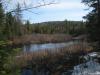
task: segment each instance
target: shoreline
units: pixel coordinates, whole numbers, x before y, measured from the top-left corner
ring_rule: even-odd
[[[52,43],[59,43],[71,41],[81,39],[83,39],[87,36],[82,35],[74,37],[72,35],[62,34],[35,34],[31,35],[24,35],[20,37],[17,37],[9,41],[12,42],[9,44],[16,45],[24,45],[27,44],[25,45],[30,44],[39,44]]]
[[[20,37],[12,38],[14,39],[10,40],[11,43],[9,44],[16,45],[22,45],[27,44],[25,45],[30,44],[40,44],[51,43],[55,43],[66,42],[72,40],[72,36],[71,35],[63,34],[35,34],[33,35],[24,35]]]

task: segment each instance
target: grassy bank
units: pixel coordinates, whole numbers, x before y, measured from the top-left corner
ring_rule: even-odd
[[[31,35],[22,35],[24,36],[14,38],[12,41],[13,44],[18,44],[16,45],[21,44],[36,43],[34,44],[39,43],[49,43],[53,42],[51,43],[59,42],[63,42],[68,41],[72,39],[72,36],[64,34],[35,34]]]

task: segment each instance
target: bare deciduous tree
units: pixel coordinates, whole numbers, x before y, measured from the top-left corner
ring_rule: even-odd
[[[7,12],[16,12],[16,9],[15,8],[11,9],[10,7],[12,7],[10,6],[16,7],[16,4],[20,4],[21,8],[20,11],[29,11],[31,9],[38,8],[44,6],[51,5],[52,4],[56,4],[56,1],[54,0],[48,0],[50,1],[46,0],[38,0],[34,3],[33,1],[36,1],[34,0],[16,0],[16,2],[15,6],[12,5],[14,4],[11,4],[15,1],[13,0],[0,0],[0,3],[2,3],[4,7],[5,10],[7,10]],[[29,2],[31,3],[28,3]]]

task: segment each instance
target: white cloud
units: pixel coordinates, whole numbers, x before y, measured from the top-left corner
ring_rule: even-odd
[[[75,1],[69,0],[71,1],[67,0],[60,0],[58,1],[59,0],[54,0],[54,1],[58,2],[56,1],[60,2],[56,4],[53,4],[41,7],[43,9],[81,9],[79,8],[83,9],[81,8],[86,8],[86,6],[78,1],[77,0]],[[44,2],[42,2],[43,0],[12,0],[9,5],[10,5],[10,9],[14,9],[16,7],[17,3],[21,3],[20,4],[22,7],[25,6],[24,4],[27,4],[25,5],[29,7],[30,7],[34,6],[32,7],[39,5],[40,2],[40,4]],[[44,0],[47,4],[48,3],[51,1],[53,0],[51,0],[48,2],[48,0]]]
[[[53,4],[41,7],[39,8],[41,9],[36,10],[38,9],[34,10],[31,11],[35,12],[41,12],[39,14],[41,15],[35,15],[38,17],[34,17],[34,14],[30,14],[30,12],[27,13],[27,16],[25,11],[25,15],[23,17],[27,19],[29,19],[33,21],[34,20],[39,21],[43,20],[44,21],[49,20],[47,21],[52,20],[63,20],[67,18],[67,19],[74,20],[78,20],[82,19],[82,15],[83,17],[87,12],[82,11],[87,8],[84,4],[80,3],[82,1],[80,0],[55,0],[59,2],[57,4]],[[29,5],[34,6],[39,5],[39,2],[40,4],[44,2],[41,2],[43,0],[11,0],[10,4],[8,5],[10,5],[9,10],[12,9],[14,9],[16,7],[17,3],[20,3],[23,7],[23,2],[25,2],[26,6],[31,6]],[[47,4],[48,3],[51,1],[54,1],[52,0],[45,0]],[[51,20],[50,18],[51,16]]]
[[[49,9],[71,9],[78,8],[76,9],[81,8],[86,8],[85,5],[79,2],[75,2],[69,1],[71,2],[63,2],[56,4],[45,6],[40,8]]]

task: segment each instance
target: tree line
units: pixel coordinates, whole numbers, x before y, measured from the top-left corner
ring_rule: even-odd
[[[7,12],[5,14],[2,3],[0,3],[0,36],[1,36],[0,40],[9,39],[13,38],[12,37],[21,35],[21,29],[20,29],[22,24],[21,19],[20,5],[18,4],[16,8],[17,13],[16,11],[15,13]]]
[[[20,49],[19,48],[15,49],[15,48],[9,46],[9,41],[7,40],[10,40],[15,37],[18,36],[22,35],[21,28],[22,23],[21,19],[21,15],[20,6],[19,4],[17,5],[16,10],[18,12],[13,13],[9,12],[5,12],[5,8],[4,10],[2,0],[0,0],[0,75],[9,75],[7,74],[11,73],[12,70],[10,65],[9,64],[11,63],[12,59],[11,57],[15,55]]]
[[[85,32],[85,22],[81,21],[70,21],[64,20],[66,21],[54,21],[48,22],[38,23],[32,24],[32,32],[35,33],[45,34],[43,33],[48,34],[62,34],[60,33],[65,34],[74,35],[78,35],[85,34],[84,30]]]

